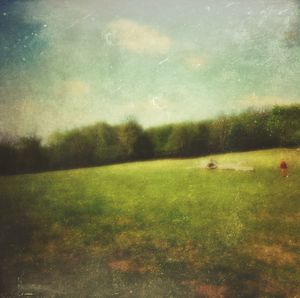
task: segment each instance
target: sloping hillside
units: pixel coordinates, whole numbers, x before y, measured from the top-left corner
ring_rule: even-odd
[[[70,297],[96,296],[101,297],[193,297],[197,295],[205,297],[294,297],[300,290],[298,282],[300,278],[299,234],[300,224],[300,152],[293,149],[269,150],[211,156],[220,165],[228,164],[238,166],[253,167],[256,171],[222,170],[209,170],[201,168],[210,158],[166,160],[132,163],[95,168],[6,177],[0,177],[1,199],[1,232],[2,276],[7,293],[30,293],[47,297],[63,295]],[[281,159],[285,159],[289,167],[288,178],[280,177],[278,166]]]

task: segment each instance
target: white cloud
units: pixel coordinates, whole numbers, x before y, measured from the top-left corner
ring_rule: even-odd
[[[120,19],[109,23],[108,28],[112,33],[118,44],[122,47],[132,52],[142,54],[163,54],[167,53],[171,45],[171,41],[170,38],[152,27],[139,24],[131,20],[124,19]]]
[[[23,135],[28,133],[33,134],[43,134],[44,132],[48,132],[48,129],[53,127],[53,123],[58,123],[57,118],[57,114],[54,110],[51,105],[39,102],[30,98],[26,98],[12,102],[0,103],[0,125],[3,131],[10,133],[14,135]]]
[[[61,87],[59,91],[60,94],[67,96],[73,96],[78,97],[87,95],[90,91],[90,87],[86,82],[79,80],[69,80],[63,82]]]
[[[193,70],[197,70],[203,66],[204,65],[204,61],[202,57],[201,56],[196,54],[192,54],[192,55],[187,56],[183,59],[184,61],[185,66]]]
[[[239,106],[243,107],[244,108],[250,107],[257,108],[263,108],[278,105],[289,105],[297,103],[287,98],[272,96],[258,96],[255,94],[244,98],[238,102]]]

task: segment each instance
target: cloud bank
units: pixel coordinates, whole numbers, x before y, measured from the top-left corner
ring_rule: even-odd
[[[254,93],[253,95],[246,97],[241,100],[238,101],[239,106],[243,108],[266,108],[271,107],[277,105],[291,105],[296,103],[298,101],[296,101],[286,98],[274,96],[258,96]]]
[[[111,22],[108,26],[108,28],[111,32],[117,43],[122,47],[126,49],[131,52],[141,54],[166,54],[171,46],[171,42],[170,38],[157,30],[149,26],[143,25],[131,20],[127,19],[121,19]]]

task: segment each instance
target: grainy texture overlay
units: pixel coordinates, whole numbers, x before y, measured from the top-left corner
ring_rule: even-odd
[[[64,0],[0,0],[0,297],[204,297],[209,298],[262,297],[299,297],[300,287],[300,0]]]

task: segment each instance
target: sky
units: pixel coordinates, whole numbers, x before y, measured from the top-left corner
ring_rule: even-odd
[[[103,121],[114,124],[133,118],[145,127],[177,122],[209,119],[221,114],[235,113],[251,107],[262,108],[276,104],[287,105],[300,102],[300,0],[294,0],[107,0],[0,0],[0,134],[25,135],[37,135],[45,138],[54,131],[70,129]]]

